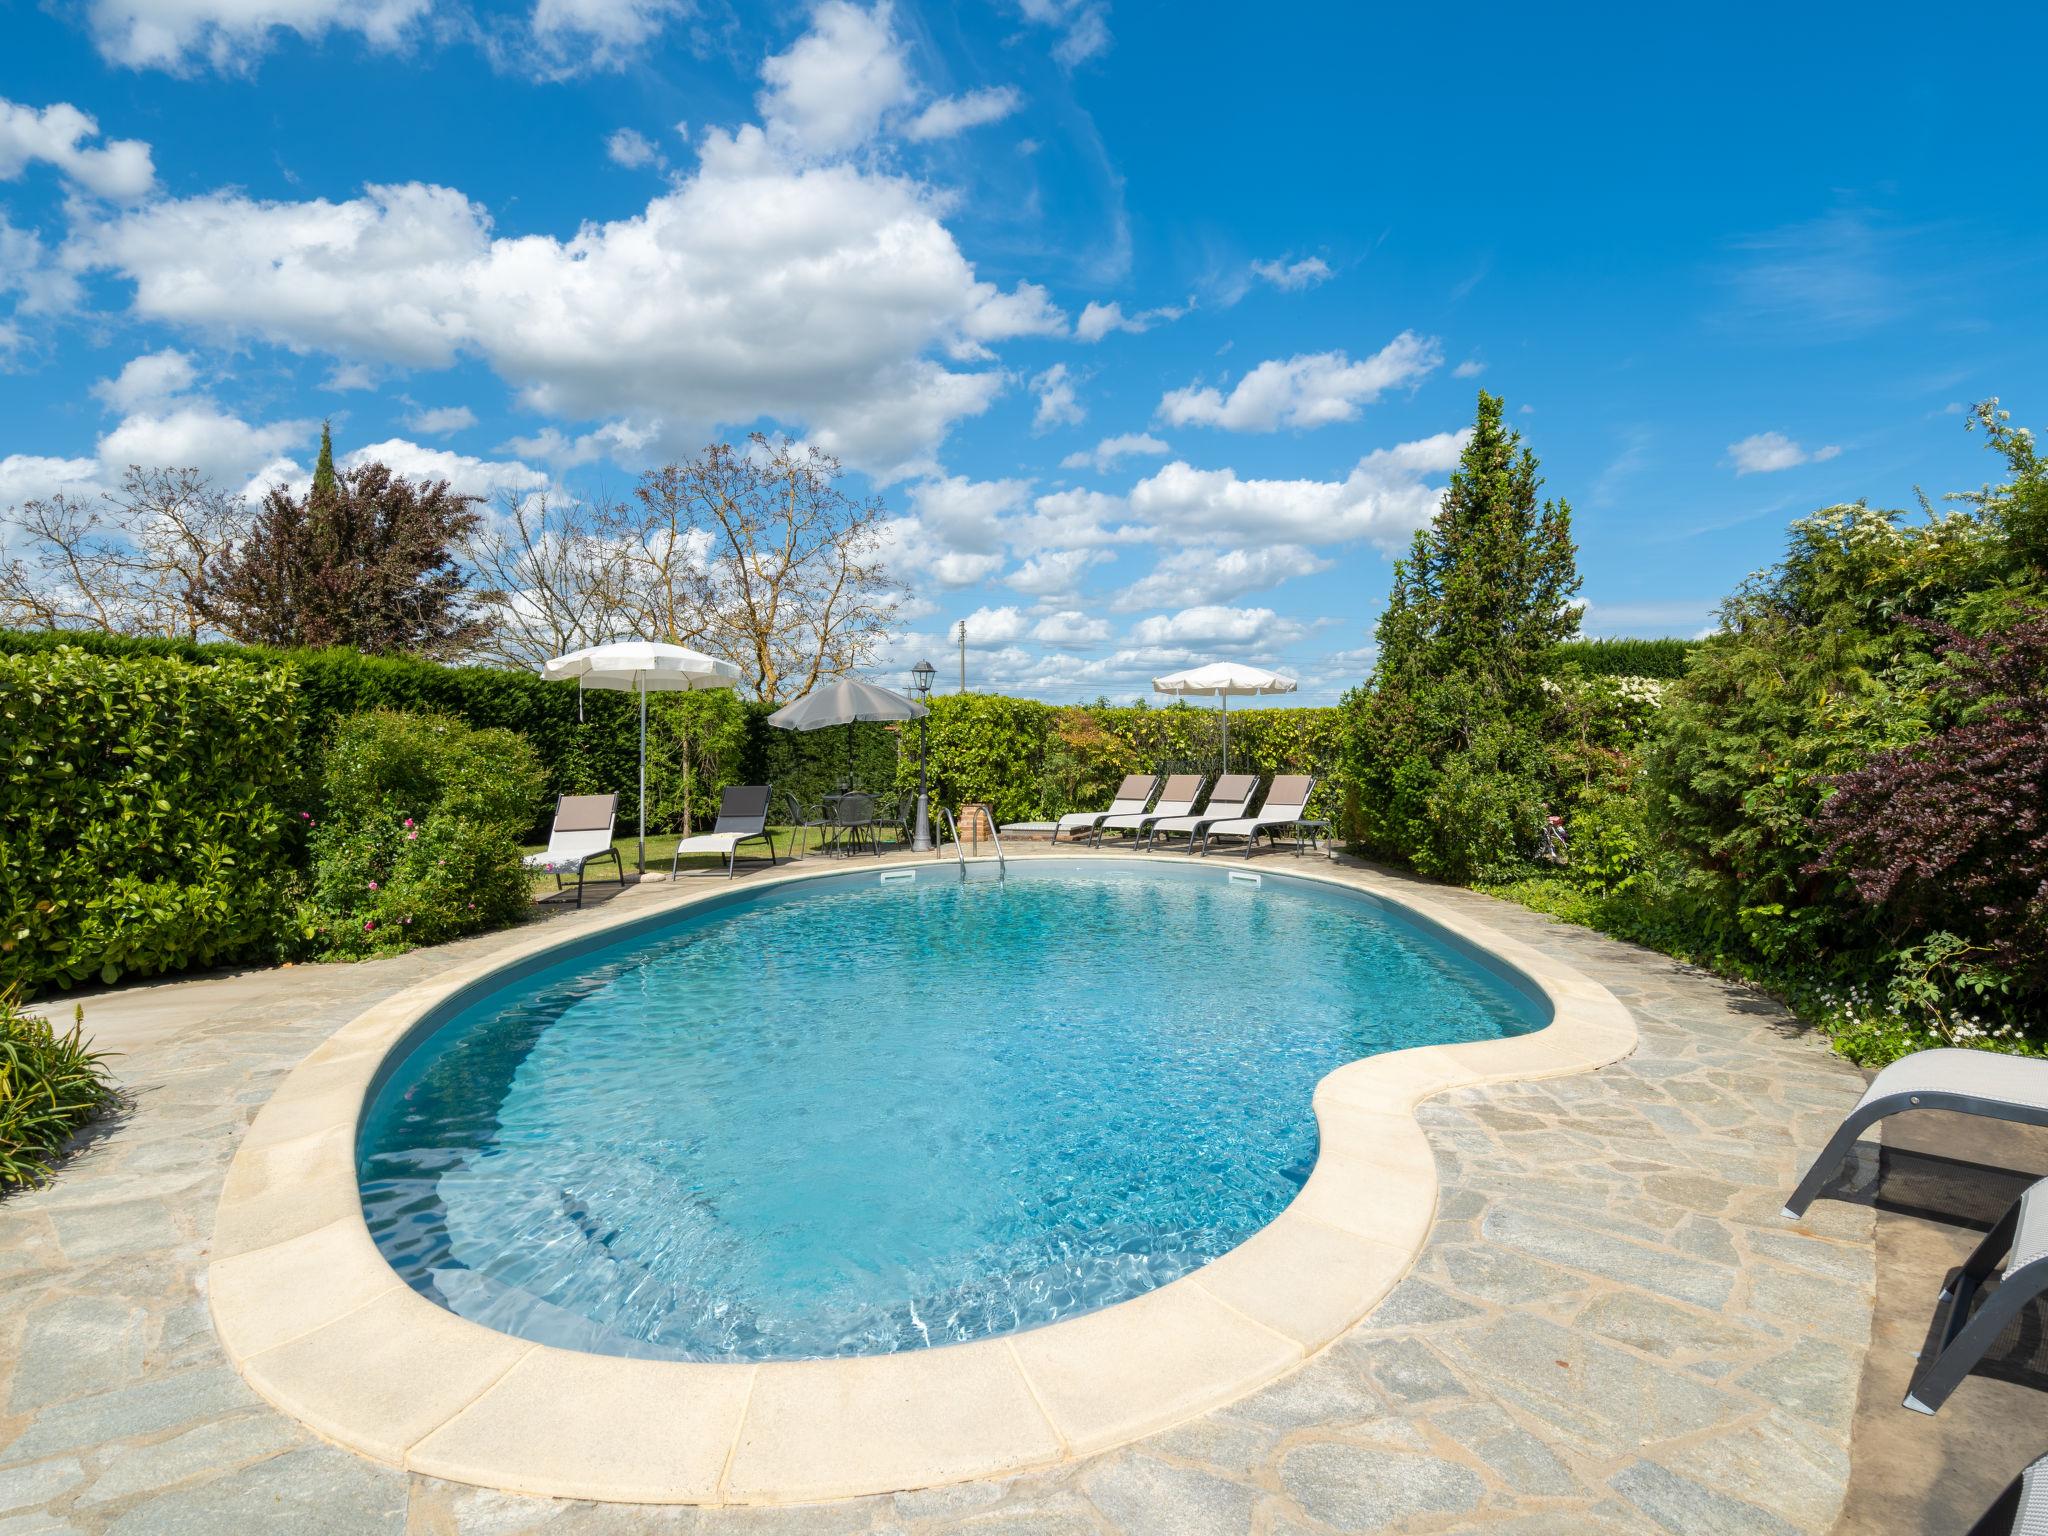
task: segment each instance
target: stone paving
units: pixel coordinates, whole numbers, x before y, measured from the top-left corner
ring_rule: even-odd
[[[539,1501],[408,1476],[332,1447],[256,1399],[223,1359],[198,1290],[215,1203],[236,1138],[290,1067],[350,1016],[447,964],[449,951],[132,989],[88,1001],[88,1028],[126,1053],[116,1065],[134,1103],[67,1162],[52,1187],[0,1201],[0,1536],[283,1531],[313,1533],[764,1533],[1263,1533],[1480,1530],[1507,1533],[1826,1531],[1840,1508],[1872,1300],[1871,1213],[1865,1204],[1824,1200],[1797,1226],[1777,1215],[1803,1148],[1814,1148],[1860,1091],[1861,1078],[1769,1004],[1663,959],[1478,896],[1432,888],[1429,894],[1569,962],[1610,987],[1636,1014],[1643,1044],[1630,1060],[1585,1076],[1454,1092],[1422,1107],[1443,1184],[1436,1223],[1416,1268],[1372,1315],[1294,1375],[1231,1407],[1116,1452],[1014,1479],[792,1510],[670,1509]],[[497,935],[450,947],[465,955],[507,942]]]

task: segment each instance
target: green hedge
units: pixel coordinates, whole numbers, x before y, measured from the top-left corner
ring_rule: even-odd
[[[294,754],[299,724],[291,669],[229,663],[198,668],[168,657],[96,655],[77,649],[40,649],[0,657],[0,757],[8,768],[0,789],[0,986],[65,986],[92,976],[106,981],[264,955],[273,949],[295,849],[284,806],[296,783]]]
[[[1558,671],[1571,667],[1584,676],[1638,676],[1665,679],[1684,678],[1689,658],[1704,642],[1678,638],[1635,639],[1623,638],[1575,640],[1556,647],[1552,653]]]
[[[0,631],[0,653],[45,654],[65,643],[99,656],[167,658],[208,667],[228,663],[291,676],[299,731],[290,748],[296,786],[288,797],[295,809],[315,805],[325,746],[339,720],[379,708],[453,716],[476,728],[515,730],[529,739],[547,769],[548,783],[533,807],[533,829],[543,835],[556,795],[614,789],[621,794],[622,824],[635,809],[637,766],[633,697],[617,692],[589,691],[583,695],[583,720],[579,722],[577,688],[545,681],[533,673],[482,667],[448,667],[412,659],[371,657],[349,650],[283,650],[97,634]]]
[[[938,803],[951,807],[974,801],[991,803],[1002,822],[1041,819],[1104,802],[1125,773],[1199,771],[1213,778],[1222,771],[1220,711],[1179,702],[1162,708],[1057,706],[994,695],[941,695],[930,701],[931,777]],[[1231,712],[1230,766],[1235,772],[1257,772],[1269,781],[1277,773],[1314,773],[1321,779],[1310,809],[1334,821],[1340,816],[1346,790],[1339,765],[1342,711],[1334,708],[1260,707]],[[903,731],[903,756],[896,780],[900,789],[914,790],[918,778],[915,726]]]

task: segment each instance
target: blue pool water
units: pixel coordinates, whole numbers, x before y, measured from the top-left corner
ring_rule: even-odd
[[[1411,1045],[1489,1038],[1537,1027],[1545,1014],[1490,971],[1359,898],[1302,882],[1232,883],[1213,865],[1184,872],[1103,859],[1022,864],[1004,882],[962,883],[944,866],[923,866],[916,882],[840,881],[754,895],[520,980],[469,1005],[399,1062],[374,1097],[357,1146],[365,1213],[385,1256],[415,1288],[474,1321],[542,1342],[618,1354],[709,1360],[809,1358],[906,1350],[1025,1329],[1143,1294],[1226,1252],[1272,1219],[1296,1194],[1315,1162],[1314,1083],[1347,1060]]]

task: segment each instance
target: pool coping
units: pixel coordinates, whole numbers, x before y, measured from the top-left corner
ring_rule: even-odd
[[[358,1120],[384,1062],[426,1016],[461,990],[505,968],[742,890],[847,875],[846,866],[790,870],[654,893],[455,966],[362,1012],[303,1059],[262,1109],[230,1164],[217,1212],[206,1285],[216,1330],[234,1367],[261,1396],[335,1444],[418,1474],[531,1495],[641,1503],[790,1504],[892,1492],[1010,1474],[1115,1448],[1238,1400],[1298,1367],[1368,1314],[1414,1264],[1435,1216],[1435,1163],[1414,1108],[1448,1089],[1585,1072],[1628,1056],[1638,1043],[1632,1015],[1610,992],[1571,967],[1357,864],[1276,869],[1271,858],[1249,862],[1252,871],[1359,891],[1489,957],[1534,985],[1553,1010],[1548,1026],[1506,1039],[1411,1048],[1344,1064],[1321,1079],[1312,1097],[1321,1143],[1311,1178],[1280,1216],[1229,1253],[1144,1296],[1026,1332],[901,1354],[799,1362],[686,1363],[584,1353],[520,1340],[457,1317],[411,1289],[387,1264],[363,1221],[353,1156]],[[1099,859],[1103,855],[1030,850],[1011,859]],[[1185,854],[1118,856],[1189,868]]]

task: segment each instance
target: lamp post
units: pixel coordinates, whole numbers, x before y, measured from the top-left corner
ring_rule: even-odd
[[[921,716],[918,722],[920,729],[919,756],[919,789],[916,805],[913,851],[920,853],[932,850],[928,812],[927,754],[928,740],[928,718]],[[922,660],[912,668],[912,681],[920,703],[927,706],[936,669],[927,661]]]

